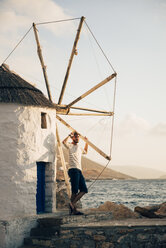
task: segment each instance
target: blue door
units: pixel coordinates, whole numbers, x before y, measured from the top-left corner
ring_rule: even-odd
[[[45,162],[37,162],[37,190],[36,199],[37,213],[41,213],[45,212]]]

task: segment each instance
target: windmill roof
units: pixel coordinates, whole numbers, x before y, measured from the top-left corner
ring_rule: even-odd
[[[41,91],[26,81],[18,75],[11,71],[10,70],[7,65],[3,64],[0,68],[0,103],[16,103],[29,106],[37,106],[44,107],[55,108],[55,105],[48,100]]]

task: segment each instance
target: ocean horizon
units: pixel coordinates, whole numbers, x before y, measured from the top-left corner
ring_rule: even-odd
[[[83,208],[95,208],[107,201],[113,202],[119,204],[123,204],[127,207],[133,210],[137,206],[141,206],[141,207],[160,204],[166,201],[166,179],[136,179],[132,180],[97,180],[91,187],[90,185],[94,182],[92,181],[87,182],[87,186],[91,188],[88,189],[89,192],[81,200]]]

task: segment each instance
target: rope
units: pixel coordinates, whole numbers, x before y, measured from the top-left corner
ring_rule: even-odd
[[[93,182],[89,185],[88,190],[92,187],[92,185],[96,183],[96,182],[102,174],[104,171],[108,166],[111,161],[111,160],[109,161],[108,161],[104,168],[102,170]],[[112,154],[113,135],[114,125],[114,116],[113,114],[112,122],[111,135],[110,150],[110,156],[112,160],[111,153]],[[113,113],[115,113],[115,103],[116,89],[117,79],[117,75],[115,78],[114,96],[113,105]]]
[[[105,53],[101,47],[99,43],[95,37],[93,33],[88,25],[86,21],[84,21],[89,31],[97,44],[104,56],[111,67],[114,72],[116,73],[116,72],[108,58]]]
[[[53,23],[63,22],[70,21],[80,19],[81,19],[80,16],[79,18],[65,19],[64,20],[52,21],[48,22],[36,23],[36,25],[50,24]]]
[[[97,71],[99,75],[101,80],[102,80],[103,77],[101,72],[100,67],[98,62],[97,57],[95,53],[94,47],[93,47],[91,38],[90,37],[91,34],[88,32],[87,31],[89,42],[91,47],[90,47],[92,51],[93,56],[96,63],[97,69]],[[108,93],[105,88],[106,87],[102,87],[102,89],[104,92],[106,96],[108,107],[109,107],[110,103],[109,105],[109,100]]]
[[[110,153],[110,157],[111,157],[112,151],[113,137],[114,123],[114,113],[113,115],[112,120],[111,136]],[[113,101],[113,114],[114,112],[115,114],[115,103],[116,93],[117,81],[117,77],[116,75],[115,80],[114,94]]]
[[[17,44],[14,48],[6,58],[1,65],[5,63],[6,61],[15,50],[18,46],[24,39],[25,38],[32,28],[32,25],[30,28],[25,34],[22,38]]]
[[[100,173],[93,182],[89,185],[88,190],[92,187],[92,185],[96,183],[96,182],[104,171],[107,167],[110,162],[111,161],[108,161],[105,167],[104,167]]]
[[[6,62],[6,61],[15,50],[24,39],[30,31],[32,29],[32,25],[30,28],[25,34],[22,38],[17,44],[14,48],[9,54],[6,58],[1,65]],[[44,24],[55,23],[69,21],[80,19],[80,17],[78,18],[69,19],[54,21],[40,23],[36,23],[36,25],[40,25]]]
[[[97,126],[100,121],[106,118],[103,117],[102,119],[97,122],[98,123],[92,124],[92,126],[91,127],[87,129],[86,133],[88,133],[92,130],[93,130],[95,126]]]

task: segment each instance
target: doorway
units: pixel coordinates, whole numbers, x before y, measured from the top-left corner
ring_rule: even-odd
[[[36,201],[36,206],[37,214],[42,213],[46,212],[45,211],[45,164],[47,163],[43,162],[37,162],[37,184]]]

